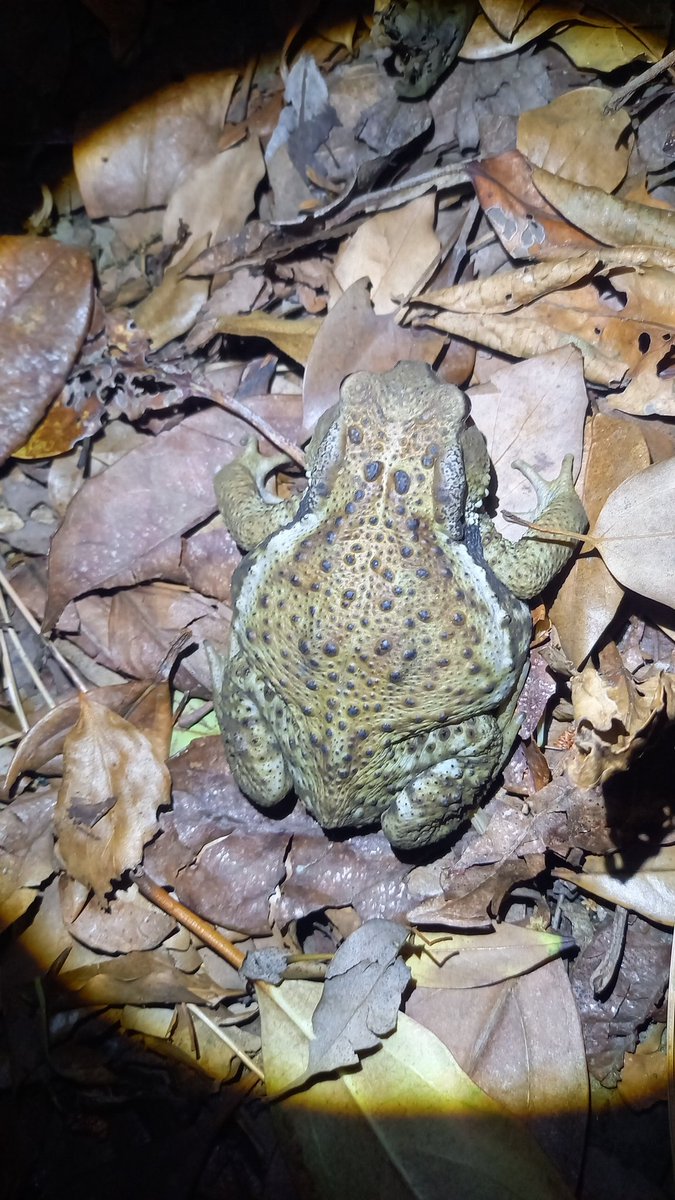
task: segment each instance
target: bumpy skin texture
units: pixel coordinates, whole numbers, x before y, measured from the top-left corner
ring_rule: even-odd
[[[343,383],[339,403],[321,418],[308,449],[308,487],[299,502],[273,502],[263,486],[273,460],[261,459],[253,447],[218,474],[216,488],[226,522],[241,546],[254,546],[234,576],[235,606],[228,658],[212,657],[217,711],[232,771],[243,792],[260,805],[273,805],[293,787],[307,808],[325,828],[380,824],[394,846],[410,848],[431,843],[455,829],[479,800],[501,768],[517,733],[516,702],[526,674],[531,621],[522,599],[539,591],[572,553],[573,544],[529,535],[516,545],[503,542],[480,507],[490,473],[485,441],[468,419],[468,400],[458,388],[442,384],[427,365],[404,361],[384,375],[357,373]],[[536,520],[560,528],[583,531],[587,517],[573,487],[569,457],[558,479],[549,484],[522,466],[537,492]]]

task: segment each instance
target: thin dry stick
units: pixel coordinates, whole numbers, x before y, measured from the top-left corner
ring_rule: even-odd
[[[11,701],[13,710],[16,714],[23,731],[26,732],[30,726],[24,711],[7,645],[5,629],[0,629],[0,655],[2,663],[5,682]]]
[[[251,1072],[253,1072],[264,1083],[265,1077],[263,1073],[244,1051],[238,1047],[232,1038],[205,1013],[196,1005],[189,1003],[185,1006],[194,1016],[198,1018],[222,1040]]]
[[[266,439],[276,446],[304,471],[306,466],[306,459],[302,450],[293,443],[289,441],[271,425],[245,405],[230,396],[226,396],[209,387],[207,383],[200,381],[196,386],[193,394],[209,399],[225,409],[242,418]]]
[[[638,90],[655,79],[661,74],[675,65],[675,49],[655,63],[650,65],[646,70],[623,86],[615,91],[604,107],[604,112],[607,114],[615,111],[620,107]]]
[[[81,692],[86,692],[88,688],[75,669],[52,642],[45,636],[33,616],[7,578],[4,572],[0,571],[0,586],[12,600],[29,625],[43,641],[49,651],[62,668],[64,672]]]
[[[40,677],[28,655],[18,634],[11,622],[5,598],[0,589],[0,613],[5,623],[10,640],[35,686],[45,701],[48,707],[52,709],[56,707],[56,703]]]
[[[243,965],[246,954],[225,937],[209,922],[199,917],[175,899],[146,875],[140,866],[132,875],[142,894],[153,903],[193,933],[237,970]]]

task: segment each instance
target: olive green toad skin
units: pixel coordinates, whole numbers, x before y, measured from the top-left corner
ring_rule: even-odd
[[[260,806],[274,805],[292,788],[325,829],[380,825],[394,847],[416,848],[446,836],[466,818],[497,776],[517,734],[516,702],[526,675],[532,621],[524,599],[542,590],[573,552],[573,543],[528,535],[518,543],[504,542],[481,507],[490,471],[485,439],[468,421],[468,399],[458,388],[442,383],[426,364],[404,361],[385,374],[355,373],[342,384],[339,402],[321,418],[308,449],[308,486],[300,500],[274,502],[263,486],[271,465],[250,444],[243,457],[221,470],[215,484],[225,520],[239,544],[250,550],[237,570],[230,647],[225,660],[212,655],[216,707],[231,768],[241,790]],[[556,481],[546,482],[524,464],[518,464],[537,491],[536,520],[575,532],[586,528],[586,515],[574,490],[569,455]]]

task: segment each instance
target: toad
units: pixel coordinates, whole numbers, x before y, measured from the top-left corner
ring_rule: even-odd
[[[469,420],[469,403],[462,390],[442,382],[426,364],[410,361],[382,374],[356,373],[344,380],[338,403],[320,418],[308,449],[308,483],[302,497],[281,501],[266,491],[265,478],[280,461],[260,456],[252,440],[242,457],[220,470],[215,484],[225,523],[247,553],[233,580],[234,609],[228,655],[211,652],[216,709],[233,775],[242,791],[259,806],[273,806],[292,789],[325,829],[380,825],[393,846],[408,849],[427,845],[454,831],[484,797],[507,758],[520,725],[515,706],[527,673],[531,618],[524,600],[539,593],[573,553],[573,539],[530,531],[516,544],[502,538],[483,508],[491,469],[485,439]],[[534,521],[559,530],[584,531],[588,522],[573,485],[571,456],[565,457],[558,478],[548,483],[524,462],[515,463],[537,493]]]

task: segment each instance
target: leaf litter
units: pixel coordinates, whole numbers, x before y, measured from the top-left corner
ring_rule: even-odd
[[[3,1046],[13,1087],[55,1071],[64,1089],[127,1088],[137,1066],[159,1077],[175,1061],[205,1104],[204,1079],[229,1082],[221,1178],[239,1195],[250,1119],[272,1164],[274,1131],[302,1177],[325,1195],[465,1196],[594,1195],[599,1159],[618,1190],[623,1145],[602,1146],[587,1111],[608,1116],[627,1095],[637,1110],[661,1097],[667,993],[672,902],[673,554],[673,232],[668,68],[639,77],[668,47],[663,12],[485,1],[455,5],[464,45],[446,41],[449,0],[429,2],[438,21],[427,28],[421,5],[376,2],[372,11],[337,20],[329,5],[276,30],[276,58],[249,57],[160,84],[74,140],[71,170],[47,196],[30,234],[0,239],[4,389],[0,511],[5,785],[0,823],[0,923],[8,929]],[[261,813],[234,786],[215,725],[203,736],[211,689],[205,644],[227,642],[237,548],[217,512],[212,479],[256,431],[267,454],[292,449],[275,485],[283,499],[302,490],[298,449],[352,370],[387,370],[402,358],[421,359],[468,392],[494,466],[500,529],[517,539],[532,496],[510,467],[520,456],[551,475],[566,452],[574,455],[591,528],[564,580],[543,599],[519,743],[498,790],[454,847],[405,861],[378,831],[332,839],[299,807]],[[168,1195],[210,1186],[195,1155],[186,1157]],[[629,1163],[641,1195],[654,1194],[665,1159]],[[99,17],[112,43],[139,33],[105,8]],[[89,1065],[92,1014],[97,1014],[107,1074]],[[17,999],[28,980],[41,992],[40,1008],[27,1015]],[[248,1093],[262,1074],[273,1105],[259,1113]],[[173,1103],[166,1124],[173,1155],[185,1112]],[[232,949],[218,958],[203,921]],[[291,1188],[278,1164],[267,1186]],[[111,1051],[122,1028],[125,1066]]]

